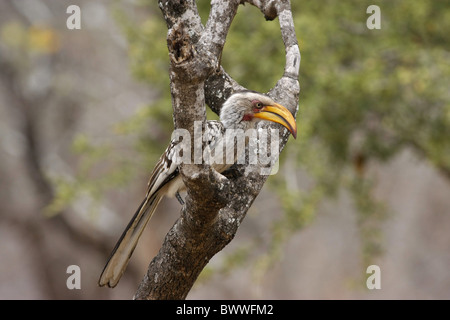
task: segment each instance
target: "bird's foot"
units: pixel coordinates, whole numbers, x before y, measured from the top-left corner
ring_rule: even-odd
[[[179,193],[178,190],[175,194],[175,195],[177,199],[181,205],[184,205],[185,203],[183,199]]]

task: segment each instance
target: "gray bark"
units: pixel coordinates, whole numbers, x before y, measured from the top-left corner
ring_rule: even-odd
[[[288,108],[293,114],[297,114],[299,90],[298,75],[300,63],[300,54],[297,42],[289,0],[256,0],[252,1],[228,0],[212,0],[210,13],[206,26],[202,25],[194,0],[159,0],[159,4],[168,28],[167,41],[171,66],[170,75],[174,123],[176,128],[183,128],[189,131],[193,140],[194,121],[206,121],[205,102],[214,112],[219,113],[222,104],[234,91],[245,89],[229,76],[220,65],[220,59],[229,28],[240,4],[247,2],[259,8],[267,20],[273,20],[278,16],[282,38],[285,44],[286,60],[283,76],[268,93],[274,100]],[[267,176],[260,174],[261,165],[235,165],[223,176],[207,165],[182,164],[180,170],[187,189],[186,204],[182,207],[180,216],[168,233],[158,254],[150,263],[148,270],[135,295],[135,299],[185,299],[200,273],[212,257],[226,246],[234,237],[244,217],[266,181]],[[287,130],[281,129],[280,150],[284,147],[289,135]],[[266,124],[273,127],[280,128],[275,124]]]

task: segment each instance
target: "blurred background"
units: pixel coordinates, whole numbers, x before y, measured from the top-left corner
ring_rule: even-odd
[[[294,20],[302,56],[300,79],[299,138],[290,140],[281,157],[279,171],[269,179],[244,220],[234,240],[211,260],[188,295],[188,299],[450,299],[450,64],[450,1],[356,1],[292,1]],[[149,174],[169,140],[173,128],[169,88],[166,26],[155,0],[105,1],[3,0],[0,4],[0,299],[130,299],[171,226],[179,216],[180,206],[176,200],[163,200],[139,244],[124,277],[115,289],[99,288],[96,283],[114,245],[144,195]],[[263,92],[269,91],[284,70],[284,49],[277,20],[267,23],[256,7],[241,5],[228,36],[222,59],[224,68],[244,87]],[[366,25],[368,5],[379,4],[381,11],[381,30],[369,30]],[[74,4],[81,8],[81,30],[68,30],[66,7]],[[381,272],[381,290],[371,290],[366,287],[368,265],[379,265]],[[69,265],[81,267],[81,289],[68,290],[66,283]],[[209,1],[199,0],[198,5],[204,23],[208,17]],[[210,119],[218,117],[209,111]]]

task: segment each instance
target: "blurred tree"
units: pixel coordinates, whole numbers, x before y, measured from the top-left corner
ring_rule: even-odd
[[[448,1],[436,2],[419,1],[413,6],[407,1],[381,2],[381,30],[369,30],[366,26],[367,15],[365,9],[373,3],[369,1],[348,1],[337,3],[329,1],[297,2],[293,5],[296,16],[296,28],[299,36],[303,62],[300,75],[300,82],[302,86],[300,125],[303,129],[302,146],[288,146],[289,149],[298,148],[296,155],[297,164],[316,179],[316,187],[321,186],[332,193],[342,186],[347,188],[354,196],[356,206],[361,214],[359,218],[366,264],[380,252],[382,243],[378,228],[386,208],[371,197],[372,178],[365,173],[366,166],[373,161],[387,161],[408,146],[431,162],[448,177],[450,166],[450,148],[449,87],[450,73],[448,49],[449,35],[443,31],[449,27],[450,7]],[[285,152],[284,157],[292,157],[292,152]]]
[[[17,228],[24,237],[20,239],[29,246],[31,254],[20,262],[25,264],[32,260],[34,276],[42,281],[41,294],[47,298],[55,299],[70,295],[61,283],[60,271],[65,267],[62,261],[70,253],[64,247],[56,248],[52,245],[63,240],[76,242],[88,254],[94,252],[98,254],[106,249],[103,240],[95,236],[88,225],[83,223],[75,225],[65,213],[68,201],[56,209],[57,215],[52,219],[46,219],[43,213],[46,207],[61,199],[55,196],[55,189],[46,167],[51,154],[57,147],[50,151],[49,144],[65,146],[71,139],[71,131],[78,120],[80,101],[85,97],[66,94],[68,82],[64,75],[70,67],[65,64],[61,52],[61,34],[59,30],[52,27],[50,22],[40,25],[34,23],[24,8],[10,2],[3,4],[10,16],[0,24],[0,91],[2,95],[2,101],[9,117],[13,119],[11,127],[21,139],[16,147],[22,149],[16,161],[23,164],[23,172],[10,172],[12,180],[22,175],[30,189],[21,191],[1,199],[3,203],[8,203],[3,207],[2,216],[3,222]],[[33,203],[32,210],[24,210],[17,202],[22,203],[24,198]],[[50,129],[45,125],[49,119],[55,120]],[[5,163],[1,170],[9,170]],[[12,181],[8,181],[4,184],[13,185]],[[57,194],[61,193],[57,186]],[[53,140],[47,137],[57,137]],[[61,104],[65,108],[58,108]],[[64,233],[63,238],[59,232]]]

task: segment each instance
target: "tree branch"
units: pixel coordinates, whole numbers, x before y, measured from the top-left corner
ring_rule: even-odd
[[[261,165],[235,165],[223,176],[207,165],[181,164],[180,169],[188,194],[180,216],[168,233],[159,252],[150,264],[148,270],[135,295],[135,299],[185,299],[201,271],[213,256],[227,245],[234,237],[242,220],[266,181],[268,175],[261,175]],[[191,134],[191,142],[195,144],[193,133],[194,121],[206,121],[205,102],[218,114],[222,104],[233,92],[244,88],[231,78],[220,65],[220,58],[230,26],[241,1],[236,0],[224,1],[212,0],[209,18],[205,28],[201,26],[195,1],[165,1],[160,0],[159,4],[169,29],[168,36],[168,46],[171,63],[170,74],[172,99],[175,127],[187,129]],[[297,80],[300,61],[300,54],[295,36],[289,1],[246,1],[260,8],[266,18],[272,20],[279,16],[281,33],[286,47],[286,63],[283,76],[269,93],[277,101],[283,104],[295,114],[298,106],[299,85]],[[283,148],[288,138],[288,131],[284,130],[279,149]],[[279,129],[275,123],[266,125]]]

